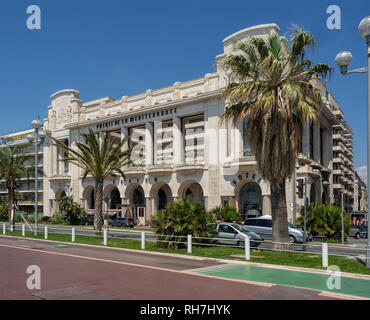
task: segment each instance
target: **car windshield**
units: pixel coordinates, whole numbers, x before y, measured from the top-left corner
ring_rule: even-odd
[[[299,227],[292,224],[288,222],[289,227],[295,229],[301,229]]]
[[[244,226],[239,225],[235,224],[230,225],[237,230],[244,233],[247,232],[251,232],[249,229]]]

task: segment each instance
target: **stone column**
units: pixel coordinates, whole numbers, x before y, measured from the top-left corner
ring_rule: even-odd
[[[174,160],[174,164],[179,164],[183,163],[183,140],[181,126],[181,118],[177,116],[173,118],[173,132]]]
[[[263,215],[270,215],[272,214],[271,207],[271,196],[269,195],[264,195],[263,198]]]
[[[303,125],[302,140],[302,153],[307,156],[309,156],[309,142],[310,134],[309,125],[308,123],[304,123]]]
[[[148,198],[145,198],[146,205],[145,220],[145,224],[147,225],[151,225],[152,215],[152,198],[150,197],[146,197]]]
[[[50,164],[51,162],[51,171],[52,175],[57,175],[59,173],[58,170],[58,151],[56,146],[51,146],[51,159]]]
[[[122,142],[123,140],[128,138],[128,128],[126,127],[121,127],[121,138]],[[124,151],[128,149],[129,145],[128,147],[128,141],[123,145],[123,149]]]
[[[145,127],[145,152],[146,162],[146,166],[149,166],[153,164],[153,124],[150,122],[146,122]]]

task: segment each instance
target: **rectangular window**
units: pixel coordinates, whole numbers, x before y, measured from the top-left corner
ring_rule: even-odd
[[[310,158],[313,159],[314,159],[314,127],[312,123],[311,123],[309,128],[310,134],[309,144],[310,148]]]
[[[58,148],[57,151],[57,162],[58,174],[68,174],[69,172],[69,165],[68,161],[60,161],[68,157],[68,153],[62,148]],[[66,140],[59,141],[67,146],[69,146],[69,142],[67,138]]]
[[[129,148],[132,148],[131,159],[132,162],[130,166],[133,167],[141,167],[146,165],[145,148],[145,126],[139,126],[137,127],[129,128]]]
[[[173,121],[155,122],[154,129],[154,164],[173,164],[174,151],[173,146],[174,138],[173,129],[174,131]]]
[[[204,135],[204,118],[203,114],[198,116],[189,117],[183,119],[183,125],[184,147],[185,163],[191,164],[200,163],[204,163],[204,140],[205,142]]]
[[[108,141],[112,141],[113,142],[113,146],[116,147],[121,143],[121,134],[120,130],[116,130],[116,131],[107,132],[106,134],[108,135]]]

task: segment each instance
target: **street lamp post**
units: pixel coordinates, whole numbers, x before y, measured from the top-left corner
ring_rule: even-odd
[[[367,49],[367,58],[368,66],[364,68],[348,71],[348,67],[352,61],[352,55],[349,51],[344,51],[338,54],[336,58],[336,63],[339,67],[343,75],[354,73],[367,73],[368,77],[367,98],[367,174],[367,185],[368,199],[370,199],[370,176],[369,172],[370,166],[370,15],[362,20],[359,26],[359,32],[361,36],[366,39]],[[370,268],[370,237],[368,236],[368,243],[366,249],[366,264],[367,268]],[[368,220],[368,234],[370,233],[370,224]]]
[[[34,143],[35,147],[35,225],[34,234],[36,238],[38,235],[38,145],[41,144],[44,137],[44,133],[39,131],[42,127],[42,123],[38,120],[34,120],[32,123],[32,126],[35,131],[35,136],[31,135],[30,134],[27,138],[30,143]]]

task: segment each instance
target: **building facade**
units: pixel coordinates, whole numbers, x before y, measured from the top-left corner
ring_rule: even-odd
[[[355,172],[354,191],[354,201],[353,212],[368,212],[367,188],[365,183],[358,174],[356,170]]]
[[[35,149],[33,145],[31,146],[27,138],[28,135],[35,135],[35,130],[29,130],[1,136],[1,142],[0,149],[7,147],[17,148],[19,153],[25,154],[31,157],[25,165],[35,166]],[[17,196],[17,205],[19,210],[27,212],[34,212],[35,200],[35,175],[33,170],[28,177],[24,176],[18,181],[16,190]],[[38,174],[38,195],[39,199],[38,203],[40,212],[44,211],[43,210],[43,175],[42,173],[43,169],[43,149],[39,147],[38,154],[38,166],[40,171]],[[8,192],[4,181],[0,181],[0,195],[7,196]]]
[[[114,210],[120,205],[132,205],[138,207],[138,215],[142,224],[150,224],[151,217],[174,201],[188,197],[204,204],[207,210],[224,205],[234,206],[247,216],[271,215],[270,187],[268,181],[263,180],[257,170],[257,164],[251,152],[244,133],[246,122],[234,126],[231,122],[219,122],[226,106],[220,95],[227,84],[227,76],[221,69],[214,72],[201,78],[181,83],[177,82],[170,86],[129,97],[125,96],[118,100],[109,97],[87,102],[81,101],[77,90],[62,90],[52,95],[47,117],[44,121],[44,129],[48,135],[73,147],[75,139],[83,141],[90,127],[99,134],[108,133],[111,139],[122,139],[130,137],[127,147],[134,148],[134,164],[125,169],[126,179],[118,178],[106,179],[104,186],[104,196],[111,201],[105,204],[105,211]],[[308,178],[308,196],[310,201],[325,202],[334,202],[334,191],[333,130],[341,123],[337,115],[338,106],[322,84],[318,83],[323,95],[323,108],[319,125],[305,124],[296,178]],[[57,201],[69,188],[74,199],[89,210],[94,210],[94,180],[89,176],[85,181],[81,181],[82,173],[78,167],[59,161],[66,155],[51,144],[44,146],[44,214],[51,215],[58,211]],[[276,24],[254,26],[240,31],[223,40],[224,52],[216,58],[216,63],[232,52],[234,43],[255,36],[263,37],[271,30],[280,31]],[[286,203],[292,204],[297,184],[291,179],[286,182]],[[292,211],[288,210],[289,221],[293,220]],[[303,204],[303,199],[298,199],[298,204]]]

